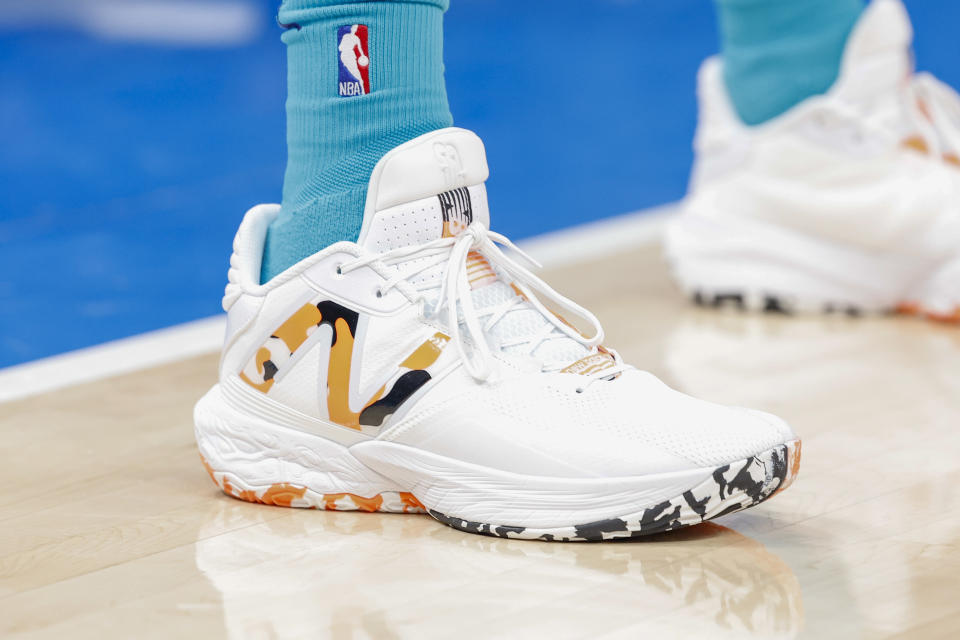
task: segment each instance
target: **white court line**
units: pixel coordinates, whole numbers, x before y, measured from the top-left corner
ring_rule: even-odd
[[[0,402],[7,401],[155,366],[214,351],[219,348],[225,333],[226,315],[219,315],[33,361],[0,370]]]
[[[659,242],[666,221],[677,209],[677,203],[670,204],[639,211],[536,236],[516,243],[525,251],[540,262],[546,268],[586,262],[606,255],[628,250],[632,247],[645,246]]]
[[[0,31],[57,27],[80,29],[98,37],[105,39],[173,46],[208,47],[236,47],[253,41],[263,29],[262,11],[255,0],[49,0],[26,2],[21,0],[14,2],[0,0]]]
[[[0,403],[180,360],[193,356],[217,351],[222,343],[226,321],[225,315],[219,315],[6,368],[0,370]],[[664,223],[676,206],[668,205],[603,220],[537,236],[518,244],[546,267],[576,264],[628,249],[653,244],[659,240]]]

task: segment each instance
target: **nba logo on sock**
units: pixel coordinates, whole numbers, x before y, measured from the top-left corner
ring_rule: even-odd
[[[346,25],[338,27],[339,72],[339,95],[346,97],[364,95],[370,93],[369,74],[369,67],[370,63],[368,43],[368,29],[366,25]]]

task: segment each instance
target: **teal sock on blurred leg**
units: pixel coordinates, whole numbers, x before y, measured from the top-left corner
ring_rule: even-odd
[[[730,96],[742,120],[749,125],[760,124],[783,113],[806,98],[826,92],[837,79],[846,40],[865,6],[862,0],[716,0],[719,20],[725,79]]]
[[[288,162],[284,181],[282,211],[268,229],[260,280],[265,281],[335,241],[356,240],[360,231],[368,182],[374,165],[390,149],[427,132],[452,125],[443,75],[442,20],[450,0],[383,1],[285,0],[277,19],[286,30],[282,39],[287,44],[288,63],[287,138]]]

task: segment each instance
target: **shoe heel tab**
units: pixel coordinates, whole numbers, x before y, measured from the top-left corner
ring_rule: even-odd
[[[698,106],[698,121],[693,143],[695,158],[691,173],[689,187],[691,191],[740,165],[746,157],[753,135],[751,128],[744,124],[733,104],[726,87],[723,62],[719,56],[713,56],[704,61],[698,73],[697,84]]]
[[[710,130],[720,128],[741,133],[748,128],[743,122],[735,108],[728,92],[724,76],[724,66],[721,56],[713,56],[706,59],[702,64],[698,72],[697,81],[697,91],[699,107],[700,125],[698,132],[706,133]]]
[[[264,204],[252,208],[246,213],[234,238],[228,273],[228,280],[222,302],[223,310],[228,312],[244,292],[249,291],[260,286],[260,273],[263,253],[267,230],[270,224],[280,212],[280,204]]]
[[[722,58],[716,54],[705,59],[701,64],[698,70],[697,77],[698,91],[702,91],[716,83],[722,81],[723,65]]]

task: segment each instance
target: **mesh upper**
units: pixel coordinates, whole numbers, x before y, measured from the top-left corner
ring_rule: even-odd
[[[547,324],[551,324],[540,312],[527,303],[512,310],[496,323],[490,332],[497,340],[509,340],[528,337],[542,330]],[[569,364],[587,355],[591,352],[580,343],[565,336],[543,342],[535,350],[532,355],[544,364]],[[502,303],[517,296],[513,289],[501,281],[472,291],[474,304],[480,309]],[[522,353],[528,348],[524,345],[503,348],[506,353]]]
[[[486,425],[493,425],[519,447],[533,448],[560,459],[568,459],[598,473],[644,473],[633,465],[631,451],[639,447],[651,447],[687,461],[695,467],[715,467],[745,459],[794,438],[789,426],[774,416],[754,411],[720,405],[696,399],[671,389],[650,373],[631,370],[612,381],[596,381],[582,394],[550,383],[552,376],[539,374],[522,376],[502,382],[479,385],[452,382],[444,389],[437,389],[408,419],[411,424],[419,421],[418,414],[441,416],[455,424],[457,411],[466,411]]]

